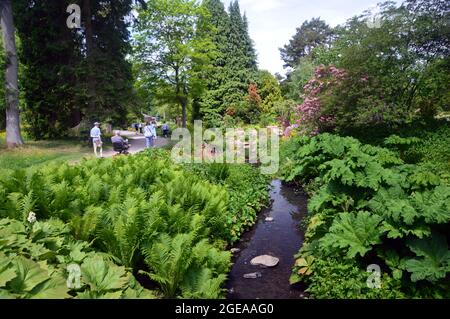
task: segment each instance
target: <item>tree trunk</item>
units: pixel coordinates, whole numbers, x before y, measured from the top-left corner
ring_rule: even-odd
[[[92,21],[92,17],[90,0],[84,0],[83,3],[85,25],[86,48],[88,58],[91,54],[93,46],[93,36]]]
[[[176,95],[182,109],[182,127],[185,128],[187,127],[187,101],[185,97],[181,95],[181,86],[182,84],[180,78],[179,69],[176,65],[174,69],[175,73],[176,93]]]
[[[187,102],[185,98],[184,97],[181,99],[182,113],[182,127],[185,128],[187,127]]]
[[[93,118],[95,113],[95,99],[94,101],[95,93],[95,80],[93,77],[93,71],[94,69],[93,56],[94,47],[93,38],[92,13],[91,8],[91,0],[83,0],[83,6],[85,26],[86,53],[87,67],[87,79],[88,104],[87,115],[88,121],[99,120]]]
[[[195,97],[192,102],[192,122],[191,122],[193,125],[196,120],[201,120],[200,111],[200,99],[197,97]]]
[[[6,55],[6,68],[5,83],[6,105],[6,141],[8,149],[23,145],[23,140],[21,135],[20,126],[19,101],[18,76],[18,64],[15,40],[15,33],[12,10],[11,0],[0,0],[0,20],[3,37],[3,41]]]

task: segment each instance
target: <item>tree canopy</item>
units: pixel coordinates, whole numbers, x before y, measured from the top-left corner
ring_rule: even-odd
[[[300,58],[310,55],[312,53],[313,49],[319,46],[328,44],[332,41],[333,31],[325,22],[319,18],[314,18],[309,21],[305,21],[296,31],[296,33],[292,38],[287,45],[280,49],[281,57],[285,63],[285,67],[295,67],[298,63]]]

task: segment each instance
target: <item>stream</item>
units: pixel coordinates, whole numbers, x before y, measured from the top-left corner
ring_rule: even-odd
[[[294,256],[299,250],[303,241],[303,234],[300,229],[300,222],[307,213],[307,196],[300,193],[296,193],[293,188],[282,184],[281,180],[274,180],[271,184],[270,198],[271,205],[260,213],[258,220],[252,230],[246,233],[235,247],[241,250],[233,258],[234,264],[230,273],[227,286],[229,299],[304,299],[303,289],[289,285],[289,279],[294,262]],[[269,255],[280,259],[279,264],[272,268],[263,268],[251,265],[249,261],[260,255]],[[246,279],[243,275],[257,272],[261,273],[261,277],[253,279]],[[273,221],[266,221],[266,217],[272,217]]]

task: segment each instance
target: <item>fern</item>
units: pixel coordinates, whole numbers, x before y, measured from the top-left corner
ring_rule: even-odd
[[[95,255],[108,263],[116,263],[129,269],[138,270],[145,258],[154,279],[159,282],[165,295],[175,297],[182,292],[196,294],[188,288],[181,289],[183,283],[191,282],[191,286],[201,286],[198,297],[222,296],[221,286],[230,266],[230,253],[221,251],[225,246],[224,241],[236,241],[244,230],[254,223],[258,212],[267,200],[267,180],[260,175],[255,168],[245,165],[234,167],[223,165],[201,167],[205,174],[194,174],[183,167],[172,164],[166,153],[154,153],[146,153],[131,157],[101,160],[83,160],[79,165],[51,164],[32,170],[20,170],[8,172],[0,177],[0,216],[7,216],[23,221],[31,210],[37,213],[38,221],[32,225],[20,223],[17,232],[9,233],[0,239],[0,245],[9,253],[15,252],[25,257],[44,262],[65,264],[74,262],[82,263],[92,256],[91,249],[101,249]],[[130,287],[105,291],[96,291],[90,283],[81,289],[77,297],[98,298],[120,297],[141,294]],[[191,272],[200,274],[205,282],[188,281]],[[165,273],[166,262],[173,264]],[[163,245],[171,247],[165,255]],[[7,229],[14,228],[14,224],[8,224]],[[74,239],[83,240],[84,245]],[[165,276],[170,278],[166,283]]]
[[[161,234],[157,243],[151,244],[149,243],[144,249],[145,261],[151,269],[150,278],[160,284],[162,290],[165,296],[169,298],[173,298],[177,295],[184,277],[192,261],[191,253],[193,236],[190,234],[179,234],[172,238],[166,234]]]
[[[206,267],[213,270],[213,274],[215,275],[227,273],[230,269],[231,265],[231,253],[228,251],[221,251],[211,246],[207,239],[204,239],[199,242],[193,247],[192,252],[193,263],[199,267]]]
[[[70,222],[70,226],[72,231],[73,236],[77,239],[87,241],[92,241],[95,237],[96,232],[100,217],[102,213],[102,207],[95,207],[91,206],[86,209],[84,214],[80,216],[80,215],[73,216]]]
[[[34,198],[33,191],[30,191],[29,193],[23,196],[19,203],[20,211],[18,216],[20,216],[22,221],[26,221],[27,218],[30,212],[32,212],[34,209],[36,201]]]
[[[142,235],[141,228],[143,224],[142,217],[139,210],[138,201],[130,196],[121,204],[114,205],[104,212],[102,219],[102,224],[99,229],[98,237],[101,241],[102,246],[119,260],[122,265],[132,268],[138,261],[138,255],[140,250],[141,238]]]
[[[212,271],[207,268],[194,268],[189,271],[187,275],[184,279],[181,288],[182,298],[191,299],[217,299],[221,298],[224,290],[221,287],[225,281],[227,277],[223,274],[213,277]]]
[[[24,194],[15,192],[7,194],[7,200],[5,204],[5,217],[10,217],[25,222],[30,212],[35,211],[35,205],[36,201],[34,198],[33,193],[31,190],[28,194]],[[42,216],[38,215],[38,219]]]

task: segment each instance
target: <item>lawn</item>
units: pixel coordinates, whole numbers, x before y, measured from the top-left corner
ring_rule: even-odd
[[[0,168],[7,169],[15,169],[24,168],[41,165],[53,161],[72,161],[74,162],[84,157],[93,156],[91,149],[86,145],[78,141],[74,140],[42,141],[36,141],[26,140],[24,146],[20,148],[11,150],[6,149],[5,144],[5,132],[0,132]]]

